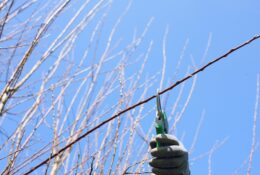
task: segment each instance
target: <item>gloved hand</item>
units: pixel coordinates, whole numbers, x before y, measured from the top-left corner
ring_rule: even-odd
[[[177,138],[172,135],[166,134],[159,134],[154,138],[152,139],[150,143],[151,149],[151,154],[153,158],[149,163],[153,168],[152,167],[152,172],[157,175],[190,175],[189,167],[188,162],[188,153],[187,151],[182,144]],[[161,147],[157,148],[156,145],[156,141],[158,141]]]

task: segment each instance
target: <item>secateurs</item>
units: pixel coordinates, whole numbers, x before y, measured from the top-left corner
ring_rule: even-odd
[[[166,113],[162,110],[161,105],[159,90],[157,90],[156,101],[157,110],[156,113],[156,117],[155,124],[156,132],[157,136],[159,134],[167,134],[168,132],[168,123]],[[157,147],[160,147],[160,145],[157,141]]]

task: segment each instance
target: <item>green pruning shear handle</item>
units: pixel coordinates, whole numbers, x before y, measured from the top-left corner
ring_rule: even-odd
[[[156,127],[156,132],[157,136],[159,134],[167,134],[168,132],[168,124],[167,117],[165,113],[162,109],[161,107],[160,96],[159,92],[157,89],[156,103],[157,107],[156,118],[155,124],[156,122],[155,129]],[[161,146],[163,146],[158,143],[157,141],[156,144],[157,148]]]

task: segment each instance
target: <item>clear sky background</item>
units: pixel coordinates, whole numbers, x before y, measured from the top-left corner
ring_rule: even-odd
[[[161,76],[163,68],[163,41],[166,34],[166,63],[164,80],[161,88],[163,89],[210,61],[260,33],[260,1],[254,0],[229,0],[207,1],[199,0],[195,1],[189,0],[178,1],[174,0],[151,1],[145,0],[133,0],[128,11],[125,10],[130,1],[114,0],[110,9],[104,8],[97,15],[81,33],[74,44],[73,51],[69,51],[67,60],[63,62],[56,73],[58,77],[62,77],[71,60],[73,60],[73,71],[82,58],[89,43],[93,29],[104,12],[109,12],[98,40],[99,46],[96,53],[92,48],[89,60],[98,62],[105,48],[109,34],[118,19],[123,17],[111,42],[116,46],[111,55],[126,47],[135,36],[140,36],[149,24],[146,34],[134,54],[130,56],[129,65],[125,69],[125,77],[129,77],[140,70],[143,57],[137,57],[146,53],[152,41],[153,45],[139,83],[155,76],[155,80],[144,97],[149,97],[155,94],[157,88],[160,88]],[[198,74],[192,95],[180,121],[174,134],[183,142],[187,150],[191,149],[194,138],[198,138],[196,144],[190,155],[190,164],[191,174],[196,175],[212,174],[219,175],[242,175],[246,174],[252,142],[253,119],[255,108],[257,75],[260,75],[260,41],[257,40]],[[23,76],[29,71],[39,57],[51,43],[81,6],[83,2],[73,1],[68,8],[55,22],[48,31],[44,39],[33,53],[33,59],[29,60],[24,69]],[[173,126],[174,117],[182,111],[193,85],[194,79],[189,79],[185,84],[176,112],[172,116],[171,112],[181,89],[181,85],[161,96],[163,107],[169,118],[169,125]],[[13,21],[7,30],[24,21],[34,13],[40,17],[48,14],[47,8],[37,11],[39,7],[50,7],[57,5],[56,1],[41,1]],[[259,106],[256,125],[256,142],[251,175],[258,175],[260,171],[260,111]],[[152,100],[144,105],[144,114],[150,111],[140,122],[140,130],[147,133],[155,118],[155,113],[154,109],[156,101]],[[37,136],[43,140],[40,144],[35,144],[25,157],[51,141],[52,130],[44,126],[37,129]],[[29,80],[38,80],[46,75],[55,58],[59,55],[62,49],[57,49],[45,63],[37,71]],[[11,134],[21,118],[7,114],[7,118],[1,119],[2,129]],[[70,124],[75,118],[79,105],[89,84],[87,82],[82,91],[74,105],[66,124]],[[97,111],[96,116],[118,102],[120,91],[116,88],[115,92],[102,105],[102,112]],[[68,89],[64,98],[65,104],[70,102],[81,82],[76,80]],[[40,107],[46,110],[50,106],[55,95],[59,94],[61,87],[44,96],[44,105]],[[22,95],[29,91],[36,93],[40,86],[40,82],[28,81],[29,88],[17,93]],[[24,111],[35,101],[31,100],[12,109],[14,113]],[[102,75],[116,66],[118,58],[106,64],[102,69]],[[129,106],[139,101],[143,86],[136,93]],[[97,1],[93,0],[78,18],[82,18]],[[138,144],[143,143],[140,138],[135,143],[132,153],[138,152]],[[98,81],[96,89],[102,88],[103,76]],[[111,116],[113,111],[100,118],[99,122]],[[52,121],[53,117],[50,113],[46,118],[47,123]],[[25,50],[23,48],[17,54],[18,61]],[[50,87],[56,80],[55,78],[49,81],[46,86]],[[90,98],[85,108],[89,106],[94,98]],[[77,77],[82,79],[88,72]],[[42,22],[33,17],[37,24]],[[35,32],[37,27],[31,29],[31,33]],[[6,152],[1,152],[1,157],[5,156]],[[127,144],[129,140],[124,140],[123,144]],[[155,134],[155,129],[149,137]],[[65,132],[64,139],[69,134]],[[97,124],[96,119],[92,127]],[[91,60],[95,55],[97,59]],[[198,125],[200,129],[197,136]],[[41,116],[40,111],[36,116]],[[138,114],[137,110],[132,114]],[[122,118],[128,118],[124,114]],[[2,163],[0,168],[6,164]],[[3,89],[3,82],[0,86]],[[91,95],[95,97],[95,92]],[[99,143],[94,143],[99,147]],[[209,151],[216,147],[213,151]]]
[[[167,57],[166,80],[171,80],[177,62],[182,52],[182,49],[188,39],[188,43],[184,54],[183,61],[176,79],[183,77],[187,71],[187,66],[194,66],[191,58],[195,59],[195,65],[199,67],[214,58],[226,52],[233,47],[247,40],[260,32],[260,2],[255,0],[205,1],[201,0],[193,1],[185,0],[183,1],[168,0],[164,1],[133,1],[131,9],[125,18],[117,35],[128,39],[128,32],[131,33],[136,27],[139,31],[144,27],[151,17],[155,18],[148,32],[147,40],[154,40],[154,46],[150,59],[150,67],[146,70],[148,74],[156,70],[158,71],[162,65],[162,40],[168,25],[169,30],[167,41]],[[191,99],[183,118],[178,127],[178,137],[184,136],[183,140],[186,147],[190,148],[197,124],[204,110],[205,114],[201,128],[197,144],[194,151],[190,156],[191,160],[204,153],[210,150],[214,144],[221,142],[225,139],[225,143],[212,155],[212,174],[221,174],[225,175],[232,174],[246,174],[247,164],[243,164],[248,158],[252,142],[252,132],[254,108],[256,96],[256,78],[260,71],[260,41],[256,42],[231,55],[226,59],[216,64],[198,75],[196,85]],[[207,156],[195,161],[191,161],[191,170],[192,174],[207,174],[208,170],[208,158]],[[257,146],[254,156],[253,163],[252,175],[257,175],[260,171],[260,152]],[[177,90],[172,90],[171,95],[166,107],[166,112],[169,114],[176,98]],[[259,146],[260,139],[259,116],[258,114],[256,139]],[[113,9],[118,10],[122,7],[124,3],[117,1]],[[206,56],[203,60],[204,53],[207,47],[208,41],[210,45]],[[167,87],[167,81],[165,81],[163,87]],[[167,96],[163,95],[162,99]]]

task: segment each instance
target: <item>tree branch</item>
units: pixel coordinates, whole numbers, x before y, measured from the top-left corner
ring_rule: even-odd
[[[25,173],[25,175],[29,174],[33,172],[37,169],[44,165],[57,156],[66,150],[72,147],[73,145],[81,140],[104,125],[108,123],[123,114],[137,107],[150,101],[156,97],[156,95],[153,95],[149,97],[125,109],[121,111],[117,114],[107,119],[88,131],[87,131],[80,136],[69,144],[65,146],[55,153],[56,154],[51,155],[47,158],[35,166],[31,168],[28,172]],[[209,62],[203,66],[187,76],[177,81],[173,84],[167,88],[159,92],[160,95],[166,93],[166,92],[171,90],[177,86],[201,72],[215,63],[225,58],[234,52],[247,45],[260,38],[260,34],[258,34],[253,37],[245,42],[229,50],[229,51],[222,55]]]

